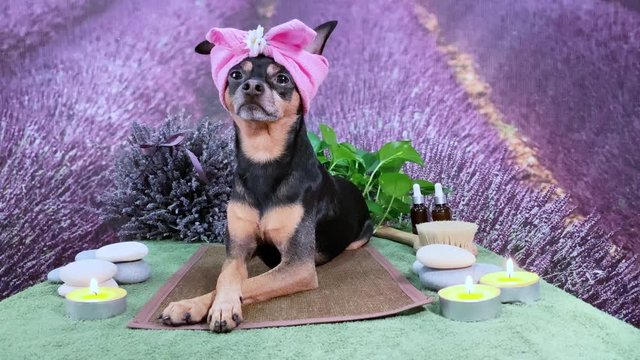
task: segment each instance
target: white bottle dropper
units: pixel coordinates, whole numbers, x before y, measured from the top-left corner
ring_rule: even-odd
[[[413,192],[412,196],[413,204],[423,204],[424,202],[424,197],[421,193],[421,190],[419,184],[415,183],[413,185]]]
[[[442,204],[446,204],[446,199],[441,183],[436,183],[435,186],[435,191],[434,200],[435,204],[441,205]]]

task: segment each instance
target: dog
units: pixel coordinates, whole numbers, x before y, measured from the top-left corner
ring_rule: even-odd
[[[326,263],[347,249],[356,249],[365,245],[373,234],[373,227],[365,200],[356,186],[346,179],[331,176],[317,159],[308,137],[304,119],[306,104],[291,72],[272,57],[260,54],[247,57],[229,69],[226,75],[226,87],[221,88],[223,104],[230,113],[235,130],[236,160],[237,164],[232,195],[227,208],[228,236],[225,240],[226,258],[213,292],[194,298],[170,303],[159,316],[164,324],[175,326],[202,322],[206,317],[212,332],[229,332],[242,322],[242,305],[258,302],[276,297],[318,288],[316,266]],[[315,28],[315,37],[303,50],[318,57],[338,22],[330,21]],[[248,279],[247,262],[254,256],[258,257],[271,269],[263,274]],[[199,54],[209,54],[216,45],[209,41],[203,41],[195,48]]]

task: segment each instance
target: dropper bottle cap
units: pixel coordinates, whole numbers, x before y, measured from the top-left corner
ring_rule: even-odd
[[[443,191],[443,189],[441,183],[436,183],[435,186],[435,191],[434,200],[435,204],[439,205],[446,204],[446,197]]]
[[[424,197],[421,193],[421,190],[419,184],[415,183],[413,185],[413,192],[412,197],[413,203],[414,205],[419,204],[423,204],[424,202]]]

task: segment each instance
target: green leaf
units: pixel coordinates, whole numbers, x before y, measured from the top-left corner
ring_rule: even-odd
[[[382,191],[389,195],[399,198],[404,196],[411,190],[412,186],[412,182],[409,176],[405,174],[397,173],[382,173],[379,178],[380,184]]]
[[[410,196],[406,195],[402,197],[395,197],[395,200],[391,204],[391,208],[389,213],[390,217],[395,217],[404,214],[409,214],[411,205]],[[379,198],[378,202],[383,206],[387,206],[391,201],[391,196],[387,194],[383,193]]]
[[[380,166],[379,171],[382,173],[392,172],[396,173],[401,172],[403,166],[406,162],[406,160],[398,158],[394,158],[394,159],[389,160]]]
[[[336,145],[338,144],[336,135],[333,129],[325,124],[321,124],[320,127],[321,134],[323,139],[327,144],[332,145]]]
[[[372,200],[367,199],[366,201],[369,211],[379,217],[383,216],[384,212],[384,208],[374,201]]]
[[[316,155],[318,160],[319,160],[320,163],[324,165],[329,163],[330,161],[323,155]]]
[[[324,150],[327,149],[328,144],[324,141],[319,138],[318,135],[312,132],[307,132],[308,137],[314,151],[317,155],[321,155]]]
[[[420,185],[421,191],[423,195],[433,194],[435,191],[435,187],[434,183],[424,180],[420,179],[416,179],[412,181]]]
[[[343,161],[356,160],[355,154],[347,147],[342,144],[338,144],[332,145],[330,143],[329,148],[332,162],[335,163]]]
[[[424,166],[424,163],[419,153],[412,146],[410,141],[400,141],[390,142],[383,145],[378,152],[381,163],[390,159],[396,159],[396,158],[415,163]]]
[[[361,156],[365,170],[365,172],[369,172],[373,170],[377,164],[378,160],[378,153],[376,152],[366,152]]]
[[[355,146],[347,142],[343,142],[339,144],[348,149],[352,152],[357,155],[358,148],[357,150],[355,147]]]
[[[351,175],[350,180],[353,183],[359,188],[363,188],[368,180],[368,178],[364,176],[360,173],[356,172]]]
[[[366,172],[367,174],[371,174],[378,166],[380,163],[380,161],[377,155],[376,156],[373,160],[366,168]]]
[[[394,205],[395,209],[399,211],[400,214],[409,214],[412,203],[410,196],[406,196],[402,199],[396,205],[394,202]]]
[[[363,157],[363,155],[367,153],[367,152],[361,149],[356,148],[355,146],[347,142],[343,142],[339,145],[348,149],[354,155],[353,159],[364,166],[365,164]]]
[[[316,153],[320,152],[318,150],[320,146],[320,144],[322,140],[314,133],[310,131],[308,131],[307,134],[309,140],[315,153]]]

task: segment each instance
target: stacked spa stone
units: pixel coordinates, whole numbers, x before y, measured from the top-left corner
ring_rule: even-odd
[[[95,254],[95,258],[109,261],[115,264],[117,269],[114,279],[121,284],[130,284],[143,282],[149,278],[151,273],[151,269],[148,263],[143,259],[148,253],[148,247],[141,243],[132,241],[117,243],[105,246],[97,250]]]
[[[76,255],[75,261],[62,267],[52,270],[47,277],[50,282],[63,283],[58,289],[58,294],[64,296],[69,292],[77,288],[88,287],[92,278],[96,279],[101,287],[118,287],[118,284],[130,284],[143,282],[150,277],[151,271],[149,264],[142,259],[148,254],[148,246],[138,242],[123,242],[105,246],[99,249],[81,251]]]
[[[476,259],[474,255],[467,250],[452,245],[436,244],[421,247],[416,254],[417,259],[413,265],[413,271],[419,275],[421,283],[428,289],[436,291],[446,287],[465,283],[465,279],[469,274],[476,284],[483,275],[493,272],[502,271],[500,267],[492,264],[480,263],[476,263]]]
[[[70,263],[59,269],[59,278],[63,283],[58,289],[58,295],[64,296],[71,291],[76,289],[89,287],[92,277],[98,281],[98,286],[103,287],[119,287],[112,277],[116,274],[117,268],[113,263],[107,261],[96,259],[87,259]]]

